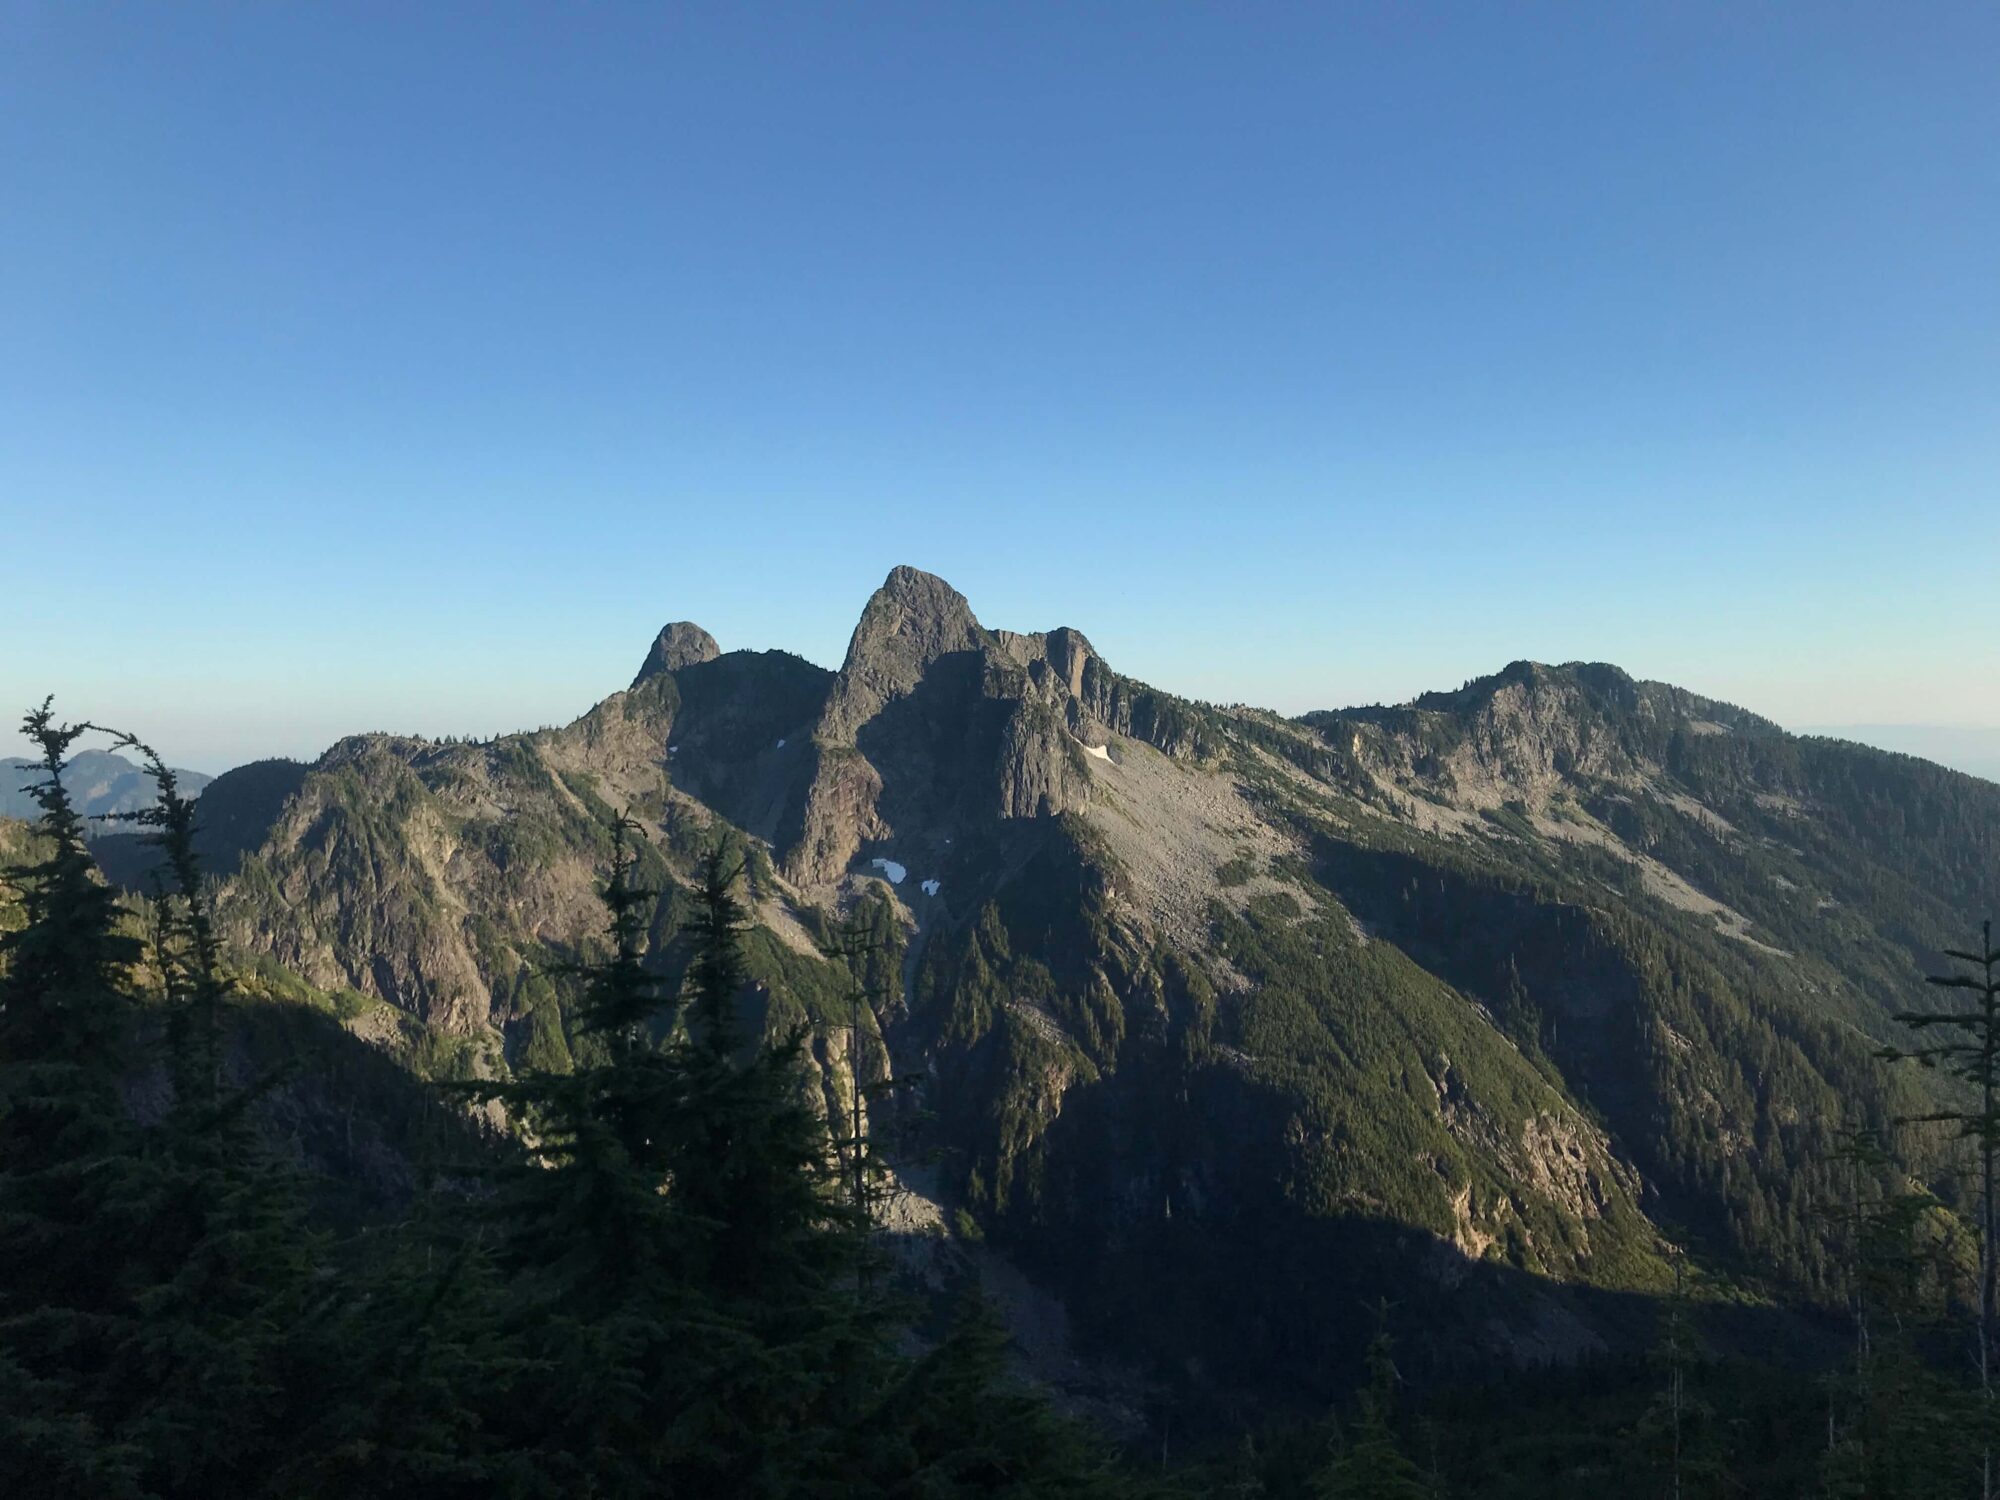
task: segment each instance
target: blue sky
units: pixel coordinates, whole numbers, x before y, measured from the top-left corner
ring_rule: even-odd
[[[1116,666],[1181,693],[1288,709],[1405,698],[1523,658],[1601,658],[1755,708],[1789,724],[2000,724],[2000,9],[1981,2],[1883,5],[152,6],[0,5],[0,706],[40,698],[144,730],[177,760],[211,770],[261,753],[310,754],[351,729],[486,733],[569,718],[626,681],[662,621],[693,617],[730,646],[783,646],[835,665],[866,594],[900,561],[949,577],[991,625],[1083,628]]]

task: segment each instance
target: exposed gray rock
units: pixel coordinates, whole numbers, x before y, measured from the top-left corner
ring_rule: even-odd
[[[965,598],[941,579],[911,567],[893,569],[865,608],[814,735],[816,758],[795,835],[783,849],[786,874],[807,890],[821,890],[840,880],[868,844],[909,838],[945,844],[953,829],[990,820],[1052,818],[1084,804],[1091,780],[1078,762],[1077,740],[1103,743],[1105,724],[1078,696],[1088,688],[1109,696],[1111,676],[1075,629],[1028,635],[987,629],[975,618]]]
[[[1045,703],[1029,701],[1019,704],[1007,722],[998,763],[998,812],[1004,818],[1054,817],[1081,805],[1088,798],[1089,776],[1077,762],[1075,739],[1058,713]]]
[[[719,645],[709,633],[693,622],[681,621],[666,625],[658,635],[632,685],[636,686],[647,679],[664,672],[675,672],[691,666],[715,660],[720,654]]]
[[[983,652],[995,644],[995,638],[980,626],[964,597],[939,577],[905,566],[896,567],[868,602],[852,636],[847,655],[820,728],[820,737],[830,743],[853,743],[857,730],[890,702],[911,692],[940,657],[957,652]]]

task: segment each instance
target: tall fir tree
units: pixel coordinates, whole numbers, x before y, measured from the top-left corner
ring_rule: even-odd
[[[744,982],[737,866],[720,848],[704,863],[691,930],[695,945],[684,1003],[675,1007],[643,960],[644,913],[653,898],[635,887],[628,828],[620,827],[605,897],[609,954],[579,969],[573,1028],[607,1038],[602,1060],[564,1072],[526,1070],[514,1080],[465,1085],[461,1093],[502,1104],[530,1137],[527,1160],[509,1172],[491,1211],[528,1369],[502,1421],[552,1485],[603,1494],[785,1493],[853,1437],[849,1369],[876,1356],[877,1335],[861,1321],[842,1278],[856,1258],[839,1199],[830,1192],[825,1128],[802,1103],[794,1047],[765,1048],[742,1039],[736,1012]]]
[[[845,1118],[835,1143],[842,1170],[843,1191],[862,1223],[870,1223],[887,1174],[878,1143],[871,1136],[872,1107],[894,1088],[894,1080],[886,1077],[865,1082],[869,1042],[874,1034],[871,1023],[889,992],[884,973],[889,947],[880,925],[886,913],[881,903],[871,901],[827,932],[820,945],[822,955],[840,966],[847,979],[847,1016],[845,1056],[848,1079]]]
[[[1819,1474],[1828,1500],[1923,1500],[1964,1494],[1977,1467],[1980,1442],[1978,1394],[1928,1353],[1955,1303],[1962,1303],[1968,1268],[1978,1258],[1961,1220],[1927,1191],[1893,1191],[1851,1209],[1854,1235],[1850,1255],[1865,1323],[1859,1319],[1844,1407],[1829,1407],[1828,1439]],[[1860,1148],[1865,1164],[1874,1154],[1865,1141]]]
[[[143,1131],[146,1235],[137,1247],[140,1321],[117,1363],[126,1425],[144,1447],[148,1485],[166,1496],[262,1492],[299,1452],[323,1322],[313,1308],[323,1242],[309,1226],[300,1174],[261,1139],[250,1109],[273,1078],[235,1089],[226,1077],[224,1035],[229,990],[195,845],[196,807],[157,753],[131,735],[117,735],[117,746],[138,752],[156,787],[156,803],[137,818],[162,857],[156,956],[171,1103],[162,1120]]]
[[[598,1035],[609,1044],[570,1071],[526,1068],[510,1079],[461,1084],[453,1090],[470,1101],[500,1104],[527,1144],[519,1161],[501,1170],[497,1193],[483,1211],[508,1308],[507,1331],[526,1363],[516,1384],[492,1393],[491,1423],[544,1485],[578,1493],[637,1496],[664,1482],[689,1456],[683,1413],[716,1341],[700,1336],[705,1301],[679,1274],[686,1222],[668,1187],[661,1129],[672,1113],[676,1080],[668,1058],[640,1038],[663,1004],[657,981],[641,964],[643,893],[636,889],[626,828],[620,825],[604,894],[610,953],[570,971],[580,987],[570,1021],[577,1032]]]
[[[1391,1341],[1385,1329],[1373,1338],[1367,1352],[1368,1381],[1360,1393],[1357,1413],[1342,1434],[1336,1451],[1312,1483],[1313,1500],[1432,1500],[1431,1491],[1415,1462],[1403,1450],[1393,1426],[1397,1378]]]
[[[2000,1165],[2000,951],[1993,946],[1992,922],[1982,924],[1978,951],[1947,950],[1947,956],[1978,972],[1928,976],[1930,985],[1969,994],[1971,1008],[1906,1012],[1897,1018],[1916,1032],[1936,1034],[1942,1039],[1906,1049],[1886,1049],[1883,1055],[1943,1069],[1969,1085],[1977,1104],[1920,1116],[1919,1120],[1951,1124],[1974,1146],[1978,1161],[1979,1260],[1974,1358],[1979,1377],[1980,1489],[1981,1500],[1993,1500],[1996,1478],[1994,1448],[1997,1427],[1994,1388],[1996,1276],[2000,1276],[2000,1244],[1996,1244],[1996,1165]]]
[[[700,863],[690,932],[694,942],[680,1026],[670,1046],[681,1084],[666,1133],[668,1182],[691,1231],[683,1275],[706,1290],[750,1357],[724,1367],[716,1398],[701,1406],[710,1440],[733,1458],[715,1478],[746,1489],[824,1484],[831,1494],[879,1466],[890,1434],[880,1406],[895,1374],[884,1310],[864,1291],[865,1217],[845,1197],[829,1125],[810,1107],[802,1067],[803,1035],[764,1038],[748,1033],[742,1010],[751,992],[743,950],[742,856],[719,840]],[[771,1445],[758,1434],[789,1429],[789,1443]]]
[[[1696,1379],[1704,1364],[1704,1346],[1695,1321],[1695,1304],[1686,1252],[1673,1252],[1673,1288],[1660,1309],[1659,1328],[1652,1358],[1660,1382],[1653,1398],[1640,1417],[1635,1433],[1640,1451],[1658,1477],[1656,1492],[1665,1500],[1692,1500],[1713,1493],[1721,1483],[1726,1465],[1717,1447],[1712,1404],[1698,1391]]]
[[[25,716],[24,731],[38,749],[40,779],[29,788],[42,811],[37,827],[47,851],[41,860],[9,875],[20,891],[25,925],[0,937],[0,1271],[0,1467],[24,1493],[50,1497],[134,1495],[141,1491],[142,1453],[105,1399],[106,1376],[137,1327],[128,1255],[143,1226],[138,1207],[146,1197],[133,1125],[121,1098],[121,1083],[131,1058],[135,1017],[127,971],[139,956],[138,943],[120,932],[117,898],[97,877],[84,841],[85,824],[62,780],[69,752],[88,726],[58,724],[48,701]]]
[[[223,1012],[227,994],[218,939],[196,847],[196,805],[181,792],[179,777],[151,747],[130,734],[117,734],[113,747],[137,752],[156,789],[154,805],[123,818],[148,830],[148,841],[160,852],[161,868],[155,884],[154,954],[167,1014],[167,1033],[175,1107],[190,1117],[209,1114],[219,1106],[223,1084]]]
[[[345,1281],[328,1277],[295,1170],[263,1145],[249,1113],[257,1091],[230,1089],[224,1076],[226,983],[193,849],[194,809],[157,757],[133,740],[158,782],[160,803],[145,816],[168,876],[155,908],[157,1002],[143,1002],[132,974],[137,945],[123,936],[116,897],[94,874],[62,775],[66,753],[88,726],[55,724],[46,704],[27,723],[43,752],[42,833],[50,855],[19,875],[27,918],[0,955],[0,1398],[0,1470],[26,1494],[179,1497],[352,1494],[354,1467],[327,1463],[340,1438],[326,1423],[328,1373],[349,1364],[337,1337],[360,1329]],[[377,1455],[399,1449],[377,1432],[369,1445]]]
[[[1008,1371],[1009,1339],[989,1305],[974,1291],[961,1299],[944,1339],[910,1366],[888,1410],[897,1414],[907,1448],[902,1470],[882,1490],[888,1494],[933,1500],[977,1496],[1001,1500],[1109,1500],[1142,1494],[1146,1489],[1120,1470],[1087,1428],[1054,1412],[1043,1395],[1024,1386]]]

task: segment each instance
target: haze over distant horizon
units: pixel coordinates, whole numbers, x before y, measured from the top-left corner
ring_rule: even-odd
[[[0,10],[0,202],[0,669],[0,755],[20,753],[16,711],[52,690],[62,710],[142,730],[175,762],[209,770],[371,729],[484,734],[569,719],[626,682],[662,622],[693,618],[730,647],[782,647],[835,666],[867,592],[902,561],[947,577],[994,627],[1080,627],[1117,668],[1186,696],[1298,710],[1409,698],[1527,659],[1602,660],[1802,726],[2000,732],[2000,634],[1991,600],[2000,518],[2000,17],[1991,6],[1549,8],[1532,23],[1492,8],[933,7],[525,10],[473,6],[111,10],[17,3]]]

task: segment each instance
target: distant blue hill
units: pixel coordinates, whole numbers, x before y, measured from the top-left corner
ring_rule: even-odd
[[[72,759],[64,780],[79,811],[90,818],[133,812],[152,806],[157,797],[154,785],[141,767],[113,753],[85,750]],[[26,789],[41,779],[38,764],[22,758],[0,758],[0,817],[31,820],[39,816],[41,809]],[[183,794],[195,796],[214,779],[202,773],[182,770],[177,772]]]

